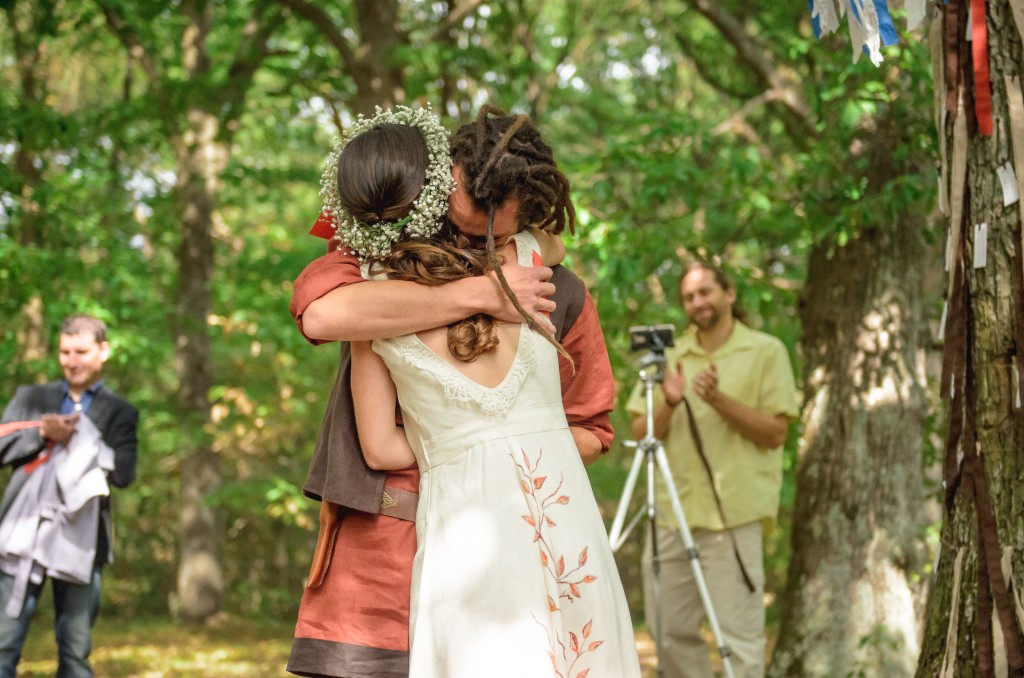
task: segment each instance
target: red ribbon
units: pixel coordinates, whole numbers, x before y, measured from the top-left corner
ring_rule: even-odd
[[[0,437],[12,434],[18,431],[30,428],[37,428],[41,426],[42,422],[37,420],[12,422],[4,424],[0,424]],[[27,474],[30,473],[47,461],[50,455],[50,451],[52,444],[48,443],[47,450],[30,462],[20,468]]]
[[[975,110],[980,134],[990,137],[993,133],[993,125],[987,33],[987,25],[985,12],[986,0],[971,0],[971,16],[972,58],[974,73],[975,95]]]
[[[33,460],[33,461],[24,465],[21,470],[27,475],[31,473],[43,464],[50,458],[50,453],[53,445],[48,445],[48,449]]]
[[[309,234],[328,240],[334,237],[335,231],[333,220],[326,216],[325,212],[321,212],[316,222],[312,228]]]
[[[0,424],[0,437],[2,437],[27,428],[40,427],[41,425],[41,421],[35,420],[33,421],[23,421]]]

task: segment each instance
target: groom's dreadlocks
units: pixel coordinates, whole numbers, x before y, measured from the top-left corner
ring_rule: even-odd
[[[511,197],[519,200],[518,223],[560,234],[567,225],[572,234],[575,228],[575,211],[570,195],[569,181],[558,168],[551,148],[525,115],[508,115],[493,105],[484,105],[474,122],[463,126],[453,136],[451,150],[454,164],[459,165],[468,181],[467,192],[476,206],[493,214]]]
[[[525,115],[510,116],[493,105],[483,105],[475,122],[462,126],[453,137],[451,147],[453,163],[460,166],[468,184],[465,188],[474,205],[488,212],[487,239],[486,247],[489,260],[505,293],[529,326],[547,339],[569,363],[575,372],[574,361],[557,340],[535,322],[523,308],[508,284],[497,257],[493,233],[495,213],[509,199],[518,199],[516,219],[520,226],[529,226],[559,234],[568,226],[571,233],[575,234],[575,210],[570,195],[569,181],[558,168],[551,149]]]

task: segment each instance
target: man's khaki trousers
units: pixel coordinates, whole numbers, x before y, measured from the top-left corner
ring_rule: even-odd
[[[752,594],[744,582],[728,531],[694,530],[693,537],[700,554],[700,562],[712,603],[713,610],[731,653],[730,658],[735,678],[763,678],[766,643],[764,632],[765,618],[763,599],[764,582],[761,522],[755,522],[733,529],[744,565],[756,588]],[[708,644],[700,632],[705,613],[679,530],[657,525],[660,572],[660,617],[664,625],[663,644],[660,655],[665,664],[665,678],[709,678],[713,675]],[[651,544],[648,536],[643,558],[645,617],[652,636],[657,639],[657,611],[651,559]]]

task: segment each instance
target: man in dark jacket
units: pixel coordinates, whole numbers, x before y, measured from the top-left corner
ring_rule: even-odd
[[[123,488],[134,480],[136,465],[138,410],[104,385],[101,369],[110,352],[104,321],[88,315],[73,315],[64,320],[60,328],[59,360],[65,379],[50,384],[21,386],[5,410],[0,427],[0,465],[12,467],[13,471],[0,505],[0,524],[32,473],[40,472],[58,446],[69,446],[83,416],[88,417],[112,455],[114,467],[107,474],[107,483]],[[91,631],[99,609],[101,572],[104,564],[111,561],[111,527],[109,498],[102,495],[99,500],[99,518],[95,534],[95,559],[90,583],[82,584],[52,577],[55,612],[55,630],[59,659],[57,675],[72,677],[93,675],[88,659],[91,648]],[[20,614],[12,619],[4,609],[15,590],[15,575],[0,570],[0,678],[14,678],[27,632],[46,576],[36,571],[29,581]]]

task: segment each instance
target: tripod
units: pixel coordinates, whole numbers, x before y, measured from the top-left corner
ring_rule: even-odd
[[[668,490],[673,512],[676,518],[705,613],[712,630],[722,660],[725,676],[733,678],[729,649],[725,642],[713,609],[696,548],[688,526],[668,462],[662,441],[654,436],[653,384],[664,380],[664,351],[656,348],[640,358],[638,366],[644,387],[646,406],[646,434],[640,441],[626,441],[627,446],[637,448],[611,528],[609,537],[612,551],[616,553],[643,516],[647,517],[652,555],[653,586],[656,628],[655,641],[658,663],[658,677],[664,678],[663,643],[663,625],[661,615],[660,566],[656,527],[657,513],[655,498],[655,475],[658,471]],[[623,531],[623,525],[642,465],[646,470],[646,501]]]

